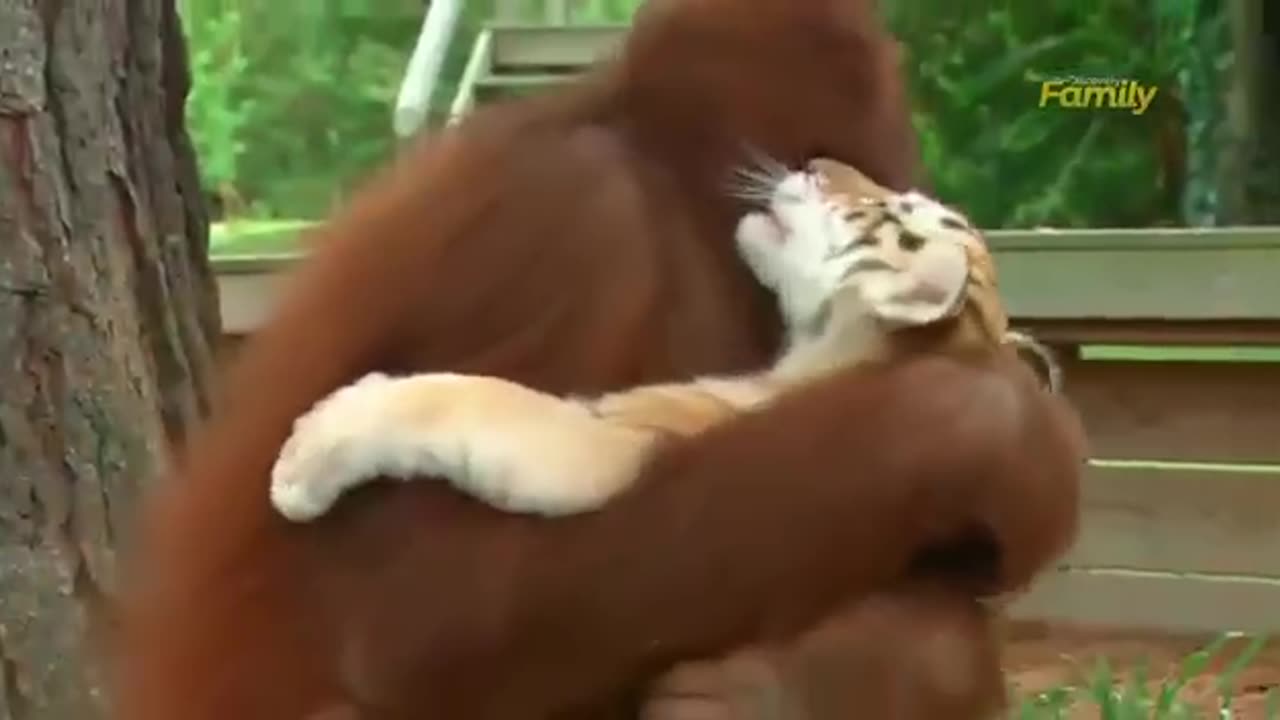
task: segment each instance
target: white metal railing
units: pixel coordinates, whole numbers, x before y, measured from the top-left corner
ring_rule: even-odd
[[[448,122],[451,124],[456,122],[474,107],[477,81],[486,68],[490,64],[493,35],[492,30],[484,29],[479,33],[465,69],[457,86],[457,92],[450,108]]]
[[[461,13],[466,0],[432,0],[424,17],[423,24],[401,84],[393,116],[393,129],[398,136],[407,137],[417,131],[425,122],[429,114],[433,94],[438,83],[446,54],[455,34]]]
[[[445,58],[457,32],[463,8],[468,0],[431,0],[399,90],[393,117],[393,128],[398,137],[407,137],[422,127],[429,117],[434,93],[440,81]],[[600,22],[603,17],[615,21],[629,16],[643,0],[538,0],[532,4],[527,0],[492,0],[492,19],[505,24],[527,22],[553,27],[571,26],[578,22]],[[473,107],[476,83],[489,63],[492,50],[492,33],[483,29],[478,35],[448,113],[450,123]]]

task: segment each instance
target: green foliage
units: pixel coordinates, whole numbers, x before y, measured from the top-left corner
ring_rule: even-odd
[[[271,3],[260,0],[179,0],[192,57],[193,92],[188,104],[188,123],[200,156],[205,187],[226,216],[322,217],[347,189],[392,155],[397,141],[391,130],[391,110],[425,12],[423,0],[317,0]],[[464,65],[471,38],[487,14],[485,3],[468,3],[462,21],[463,29],[446,58],[446,77],[456,78]],[[453,89],[445,83],[436,98],[451,97]],[[448,102],[437,100],[437,111]]]
[[[1187,114],[1212,127],[1221,101],[1207,72],[1223,56],[1221,37],[1222,14],[1213,0],[1169,0],[1159,3],[1115,2],[1111,0],[986,1],[945,4],[913,0],[883,5],[907,52],[903,65],[911,79],[922,150],[938,194],[964,207],[984,227],[1071,227],[1181,224]],[[1128,79],[1159,87],[1153,106],[1141,116],[1118,110],[1068,110],[1053,106],[1039,107],[1040,81],[1069,77]]]
[[[1098,659],[1086,687],[1061,686],[1022,698],[1012,716],[1018,720],[1061,720],[1079,715],[1073,713],[1083,705],[1097,710],[1091,716],[1104,720],[1196,720],[1209,717],[1231,720],[1236,717],[1231,706],[1238,677],[1266,646],[1267,636],[1250,638],[1244,648],[1224,666],[1216,678],[1216,700],[1213,708],[1196,707],[1181,697],[1193,679],[1203,676],[1235,636],[1231,634],[1223,634],[1202,648],[1187,656],[1171,676],[1153,680],[1148,677],[1148,669],[1141,664],[1127,678],[1116,675],[1105,658]],[[1280,720],[1280,693],[1273,689],[1266,696],[1263,720]]]
[[[903,64],[912,86],[922,152],[937,194],[962,206],[985,227],[1073,227],[1219,224],[1242,214],[1222,201],[1224,183],[1240,181],[1224,171],[1225,77],[1234,62],[1223,0],[1168,0],[1146,3],[1112,0],[996,0],[943,4],[926,0],[881,3],[907,52]],[[206,187],[230,217],[320,217],[351,186],[395,151],[389,114],[421,21],[426,0],[311,0],[301,3],[268,3],[261,0],[180,0],[191,47],[195,89],[189,103],[189,123],[201,156]],[[1040,81],[1064,76],[1128,78],[1160,89],[1147,113],[1038,107]],[[438,114],[447,108],[477,32],[493,11],[493,0],[468,2],[432,107]],[[568,0],[572,23],[625,22],[639,0]],[[1253,197],[1280,197],[1280,158],[1251,162],[1248,181]],[[545,21],[550,0],[516,1],[517,20]]]
[[[194,81],[188,100],[187,109],[205,182],[214,188],[235,183],[238,176],[238,161],[246,148],[242,139],[254,99],[234,100],[234,79],[242,76],[248,64],[241,46],[242,14],[234,7],[209,16],[200,26],[199,33],[190,37],[190,64]]]

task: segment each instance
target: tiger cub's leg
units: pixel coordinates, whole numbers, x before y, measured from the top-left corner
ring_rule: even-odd
[[[586,403],[563,399],[497,378],[433,372],[395,378],[376,372],[329,395],[295,422],[293,432],[282,448],[272,472],[270,495],[272,504],[289,519],[302,522],[322,515],[347,491],[382,476],[406,479],[434,476],[445,478],[460,491],[506,511],[556,515],[591,510],[631,483],[654,441],[654,433],[597,415]]]
[[[590,402],[597,415],[610,421],[636,428],[648,429],[663,435],[683,437],[692,436],[750,409],[767,403],[782,390],[780,384],[762,372],[757,375],[729,377],[703,377],[690,382],[653,384],[605,395]]]

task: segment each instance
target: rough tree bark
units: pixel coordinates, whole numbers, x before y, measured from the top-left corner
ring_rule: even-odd
[[[1245,222],[1253,224],[1280,224],[1280,133],[1274,132],[1274,120],[1280,112],[1280,3],[1275,0],[1252,0],[1252,11],[1245,19],[1255,21],[1255,36],[1257,44],[1253,50],[1257,65],[1252,97],[1253,123],[1255,142],[1251,164],[1248,169],[1248,189],[1246,197]]]
[[[213,280],[206,258],[207,226],[183,112],[188,80],[184,45],[173,0],[0,0],[0,720],[89,718],[99,714],[99,689],[90,655],[93,623],[113,585],[114,553],[139,486],[158,472],[169,446],[207,406],[206,378],[218,321]]]
[[[1225,116],[1221,132],[1217,185],[1219,194],[1221,224],[1276,224],[1280,219],[1280,136],[1272,130],[1275,114],[1280,107],[1280,41],[1275,34],[1280,24],[1280,5],[1273,0],[1231,0],[1227,4],[1234,57],[1230,68],[1223,73]]]

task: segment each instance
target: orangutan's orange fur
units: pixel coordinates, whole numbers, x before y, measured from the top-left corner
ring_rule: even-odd
[[[315,253],[294,278],[273,318],[241,352],[215,419],[193,439],[178,470],[147,507],[126,597],[112,686],[116,720],[301,720],[310,716],[460,720],[628,717],[648,682],[675,663],[755,644],[786,649],[776,661],[784,685],[807,700],[814,720],[843,720],[842,707],[885,707],[879,718],[978,718],[998,699],[998,666],[974,593],[1017,588],[1052,560],[1074,536],[1082,445],[1075,417],[1012,360],[962,361],[931,356],[840,374],[661,453],[634,490],[599,512],[550,522],[489,510],[434,483],[381,484],[355,494],[323,522],[298,527],[277,516],[267,502],[267,474],[293,419],[324,394],[370,371],[452,370],[501,376],[552,393],[599,393],[645,382],[756,368],[769,360],[780,330],[770,301],[735,257],[731,230],[741,210],[721,189],[744,140],[793,166],[816,154],[851,163],[884,185],[904,189],[912,179],[914,149],[892,41],[878,26],[868,0],[648,0],[620,61],[563,91],[481,110],[455,130],[421,142],[316,233]],[[836,683],[833,658],[844,658],[899,682]],[[919,650],[885,648],[886,638],[922,639],[951,636],[930,646],[937,662],[921,664]]]

